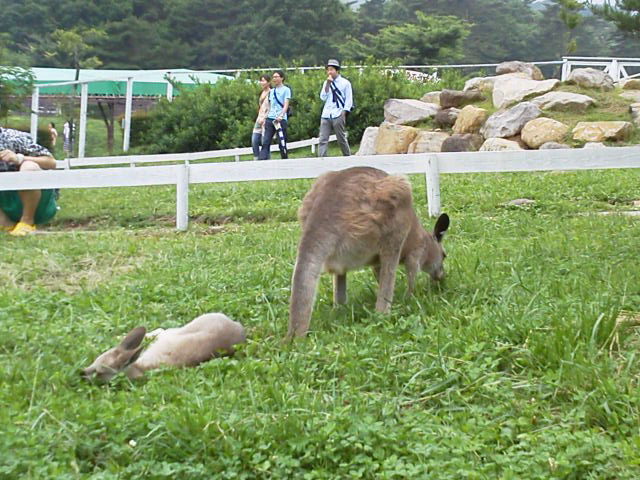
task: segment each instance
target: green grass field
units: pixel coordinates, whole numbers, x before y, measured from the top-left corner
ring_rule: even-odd
[[[193,186],[190,200],[191,226],[187,233],[174,232],[174,188],[63,190],[60,213],[43,234],[21,239],[3,237],[0,246],[0,384],[0,478],[193,479],[216,478],[258,478],[631,479],[640,477],[638,316],[640,311],[640,218],[599,213],[631,211],[639,195],[640,171],[603,171],[557,174],[445,175],[442,179],[443,208],[453,220],[446,240],[448,279],[437,287],[422,276],[415,296],[407,299],[404,273],[399,274],[393,311],[388,317],[375,313],[375,281],[370,271],[351,273],[347,306],[332,308],[330,277],[321,279],[310,336],[289,346],[279,343],[287,330],[289,289],[299,231],[294,215],[310,180]],[[185,370],[161,369],[134,383],[119,375],[109,386],[89,385],[77,372],[137,325],[153,328],[178,326],[208,311],[221,311],[246,325],[251,339],[238,355]],[[412,176],[417,211],[427,224],[424,180]],[[533,198],[537,204],[527,208],[507,207],[503,203],[519,197]]]

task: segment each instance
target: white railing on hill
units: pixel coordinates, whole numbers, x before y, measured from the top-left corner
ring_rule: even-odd
[[[609,74],[615,82],[619,81],[626,78],[634,78],[640,76],[640,73],[629,74],[626,69],[628,67],[640,68],[640,58],[622,58],[600,57],[563,57],[561,80],[566,81],[574,67],[605,67],[603,71]]]
[[[135,168],[125,167],[101,169],[84,169],[30,172],[9,172],[0,174],[0,191],[51,188],[91,188],[160,185],[176,185],[176,225],[178,230],[186,230],[188,225],[189,184],[314,178],[325,172],[356,166],[369,166],[379,168],[390,173],[411,174],[425,174],[429,214],[433,216],[439,214],[441,206],[440,191],[440,174],[456,173],[523,172],[558,170],[575,170],[640,168],[640,146],[591,149],[446,153],[336,157],[279,160],[150,166]]]
[[[76,167],[99,166],[110,166],[128,164],[132,167],[138,165],[148,163],[159,163],[170,162],[175,163],[218,158],[234,157],[235,161],[239,161],[242,155],[252,155],[253,151],[251,147],[240,147],[230,149],[199,152],[141,155],[132,155],[78,158],[70,158],[56,162],[58,169],[67,169]],[[315,153],[317,144],[319,146],[319,139],[315,136],[314,138],[293,142],[287,144],[288,150],[311,147],[311,153]],[[279,148],[277,144],[273,144],[270,148],[270,152],[277,152]],[[329,138],[329,142],[336,142],[336,136],[332,134]]]

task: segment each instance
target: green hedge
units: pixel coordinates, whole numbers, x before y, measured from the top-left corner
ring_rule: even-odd
[[[134,117],[132,127],[135,132],[132,143],[136,150],[148,153],[161,153],[199,151],[249,146],[252,129],[257,112],[257,99],[259,94],[258,73],[249,77],[220,81],[214,85],[204,84],[193,90],[182,93],[171,102],[162,99],[158,106],[148,114]],[[459,88],[463,79],[458,76],[446,77],[439,83],[424,84],[409,81],[403,73],[393,73],[369,67],[364,69],[346,69],[342,74],[352,82],[357,108],[348,118],[348,131],[353,143],[358,143],[366,127],[380,124],[383,120],[383,104],[389,98],[419,98],[426,92],[444,88]],[[326,75],[324,71],[288,73],[285,83],[292,88],[295,114],[289,121],[289,141],[301,140],[317,136],[322,105],[319,94]]]

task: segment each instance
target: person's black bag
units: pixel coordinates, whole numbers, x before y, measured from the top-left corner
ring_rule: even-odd
[[[8,162],[0,160],[0,172],[7,172],[18,171],[18,165]]]
[[[293,95],[293,89],[288,85],[284,85],[284,86],[289,88],[291,92],[291,97],[289,100],[289,105],[286,113],[288,118],[294,116],[294,111],[292,107]],[[276,101],[280,106],[282,108],[284,107],[284,103],[280,101],[277,95],[275,87],[273,90],[273,94],[274,98]]]

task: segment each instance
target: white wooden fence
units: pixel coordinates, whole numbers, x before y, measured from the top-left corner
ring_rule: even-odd
[[[14,190],[56,188],[89,188],[158,185],[176,185],[176,225],[178,230],[186,230],[188,225],[189,184],[313,178],[327,171],[343,169],[354,166],[370,166],[382,169],[390,173],[413,174],[425,174],[427,188],[428,210],[431,216],[438,215],[441,209],[440,186],[440,174],[459,173],[522,172],[557,170],[574,170],[640,168],[640,146],[591,149],[445,153],[335,157],[277,160],[173,165],[169,166],[121,167],[94,169],[76,169],[33,172],[9,172],[0,174],[0,190]]]
[[[615,82],[619,81],[626,78],[632,78],[639,77],[640,73],[630,74],[627,71],[627,67],[640,68],[640,58],[621,58],[599,57],[563,57],[561,80],[566,81],[574,67],[604,67],[603,71],[609,74]]]
[[[64,160],[60,160],[56,162],[58,169],[68,169],[76,167],[99,166],[111,166],[127,164],[132,167],[142,164],[149,163],[163,163],[167,162],[176,163],[182,162],[187,163],[191,161],[206,159],[234,157],[235,161],[239,161],[242,155],[252,155],[253,151],[251,147],[241,147],[221,150],[198,152],[143,155],[108,156],[102,157],[69,158]],[[287,143],[288,151],[301,148],[311,147],[311,154],[315,153],[317,144],[319,146],[319,139],[316,137],[310,139]],[[273,144],[270,148],[270,152],[277,152],[279,148],[277,144]],[[329,142],[337,141],[336,135],[329,136]]]

